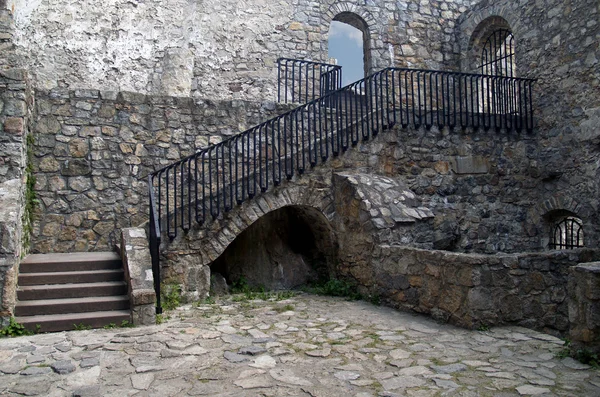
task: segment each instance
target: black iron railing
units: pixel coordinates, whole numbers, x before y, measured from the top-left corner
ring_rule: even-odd
[[[159,220],[156,200],[153,185],[152,176],[149,176],[148,180],[149,192],[149,246],[152,263],[152,267],[155,295],[156,293],[156,314],[162,314],[160,283],[161,281],[160,270],[160,252],[159,252],[161,240],[160,220]]]
[[[310,61],[286,58],[280,58],[277,60],[278,68],[278,102],[287,103],[305,103],[323,96],[331,92],[341,88],[342,80],[342,67],[337,65]]]
[[[198,152],[151,174],[149,178],[151,221],[156,236],[151,241],[151,252],[158,257],[157,239],[161,230],[171,239],[176,237],[179,229],[186,232],[196,223],[201,224],[226,212],[245,201],[322,162],[343,152],[360,141],[366,141],[391,125],[413,126],[485,129],[531,130],[533,126],[532,88],[533,80],[459,73],[393,68],[387,68],[338,90],[334,91]]]

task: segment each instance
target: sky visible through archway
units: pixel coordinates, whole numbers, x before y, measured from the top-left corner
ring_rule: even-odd
[[[332,21],[329,34],[328,45],[328,57],[337,59],[337,64],[342,66],[343,86],[360,79],[364,78],[364,63],[363,40],[363,33],[359,30],[348,24],[336,21]]]

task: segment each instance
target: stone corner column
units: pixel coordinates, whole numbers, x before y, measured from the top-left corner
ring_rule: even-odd
[[[600,262],[591,262],[577,265],[570,268],[568,281],[569,321],[570,325],[569,336],[572,342],[572,349],[576,350],[581,349],[586,349],[596,353],[600,353]]]
[[[132,323],[135,325],[151,325],[156,323],[156,295],[154,289],[152,268],[152,264],[146,232],[143,228],[125,228],[121,230],[121,253],[130,301],[132,317]]]
[[[0,323],[5,323],[14,313],[19,266],[22,257],[27,251],[27,236],[29,217],[24,215],[26,205],[25,200],[25,192],[27,185],[27,174],[26,169],[28,161],[27,148],[27,138],[29,134],[29,123],[32,118],[33,110],[33,97],[27,71],[12,67],[0,71],[0,142],[0,216]]]

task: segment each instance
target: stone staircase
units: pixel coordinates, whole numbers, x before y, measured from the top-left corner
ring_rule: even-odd
[[[27,257],[21,262],[17,293],[18,302],[15,308],[16,321],[33,331],[50,332],[75,329],[79,327],[86,328],[98,328],[111,324],[120,325],[124,320],[131,321],[129,297],[121,259],[116,253],[110,252],[54,254],[34,254]]]

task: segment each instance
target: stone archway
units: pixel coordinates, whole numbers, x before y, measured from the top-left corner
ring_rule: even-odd
[[[337,245],[331,225],[324,215],[313,207],[292,205],[275,210],[261,217],[237,237],[215,261],[210,264],[211,275],[221,274],[230,284],[243,278],[251,286],[261,286],[268,290],[289,289],[313,282],[329,279],[333,273],[337,255]]]
[[[478,63],[477,61],[480,55],[480,46],[494,30],[501,29],[508,29],[514,36],[518,47],[519,40],[523,35],[523,30],[519,22],[519,18],[511,13],[511,10],[498,6],[475,10],[463,15],[459,21],[457,28],[457,33],[459,31],[458,42],[462,56],[460,66],[462,71],[467,72],[475,71]],[[519,53],[517,49],[516,59],[518,64]]]
[[[316,172],[311,179],[300,178],[289,181],[283,186],[277,187],[237,206],[213,221],[203,225],[196,225],[186,233],[181,233],[173,240],[164,239],[161,248],[161,258],[162,280],[181,285],[185,299],[190,300],[206,297],[209,291],[211,273],[210,268],[211,263],[218,259],[232,242],[258,220],[270,213],[286,207],[303,207],[302,213],[308,222],[323,225],[329,234],[334,249],[337,241],[333,227],[329,226],[335,215],[330,175],[326,171],[321,174]],[[326,265],[332,269],[335,261],[331,256]]]
[[[364,66],[365,74],[367,75],[386,66],[391,65],[391,59],[385,61],[377,58],[377,53],[386,54],[386,51],[377,51],[375,43],[380,37],[379,33],[376,29],[377,25],[373,16],[369,11],[357,4],[348,2],[337,2],[330,6],[328,10],[322,15],[322,25],[321,30],[324,32],[329,32],[332,20],[345,23],[363,32],[363,42]]]
[[[482,73],[479,69],[482,63],[481,54],[482,50],[491,36],[496,32],[504,31],[505,32],[510,32],[511,36],[513,35],[511,26],[507,20],[498,16],[494,16],[487,18],[478,24],[471,36],[467,53],[465,54],[467,58],[466,62],[467,70],[478,73]]]

